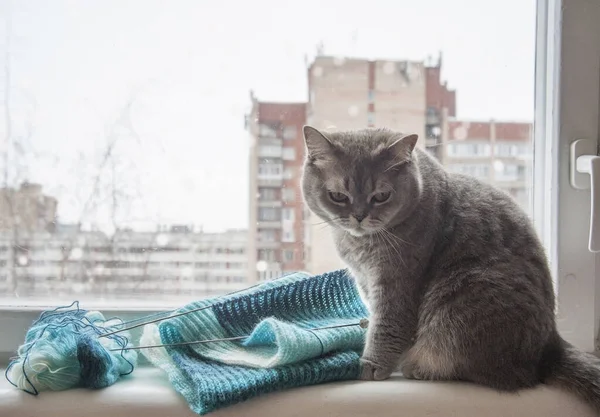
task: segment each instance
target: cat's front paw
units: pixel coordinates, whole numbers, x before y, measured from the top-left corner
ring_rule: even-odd
[[[366,359],[360,358],[360,366],[361,370],[360,379],[363,380],[374,381],[372,380],[378,381],[388,379],[392,373],[393,369],[379,365],[372,361]]]
[[[424,380],[427,379],[425,376],[415,364],[409,363],[404,363],[401,367],[401,371],[403,375],[406,379],[420,380]]]

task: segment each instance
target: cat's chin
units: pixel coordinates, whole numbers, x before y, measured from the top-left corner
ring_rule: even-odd
[[[376,230],[370,230],[364,229],[360,228],[362,229],[347,229],[348,233],[355,237],[362,237],[377,233],[376,232]]]

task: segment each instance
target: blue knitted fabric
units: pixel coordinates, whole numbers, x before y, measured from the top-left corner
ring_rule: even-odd
[[[194,412],[203,414],[268,392],[331,381],[357,379],[359,374],[359,354],[363,347],[365,330],[357,326],[320,330],[310,329],[354,323],[367,316],[367,311],[360,299],[353,281],[343,270],[316,276],[298,273],[254,287],[238,294],[192,303],[179,311],[188,311],[213,304],[211,308],[171,319],[146,328],[141,344],[166,344],[251,335],[242,342],[221,342],[145,350],[145,354],[151,362],[165,371],[175,389],[183,395]]]

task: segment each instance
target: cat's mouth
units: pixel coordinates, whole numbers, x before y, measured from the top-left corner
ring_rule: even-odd
[[[354,237],[359,237],[373,235],[380,231],[384,226],[383,222],[371,218],[370,216],[359,221],[352,216],[348,217],[331,219],[331,224],[335,227],[344,231]]]
[[[352,235],[356,237],[359,237],[367,235],[372,233],[365,229],[358,227],[360,228],[354,228],[346,230]]]
[[[374,227],[373,225],[363,222],[359,223],[355,221],[344,224],[341,224],[341,227],[347,232],[353,236],[360,237],[377,233],[380,229],[380,227]]]

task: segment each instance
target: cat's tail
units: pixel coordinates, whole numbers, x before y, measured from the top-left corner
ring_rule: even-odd
[[[547,348],[543,367],[545,372],[544,382],[561,388],[571,392],[584,400],[591,405],[600,415],[600,359],[590,354],[584,353],[580,351],[558,336],[557,335],[553,344]]]

